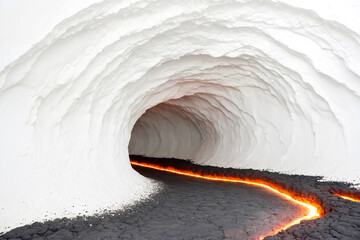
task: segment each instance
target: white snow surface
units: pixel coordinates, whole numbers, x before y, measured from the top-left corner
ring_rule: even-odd
[[[96,0],[11,0],[0,0],[0,232],[23,224],[59,217],[73,217],[79,214],[93,214],[98,211],[121,209],[148,196],[157,190],[157,185],[136,173],[130,166],[128,154],[189,159],[198,164],[226,167],[264,169],[295,174],[321,175],[328,179],[360,183],[360,2],[356,0],[220,0],[179,1],[161,0]]]

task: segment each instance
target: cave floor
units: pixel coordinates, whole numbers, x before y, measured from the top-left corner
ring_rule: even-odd
[[[135,169],[141,174],[161,183],[161,190],[146,201],[139,204],[130,210],[107,216],[103,219],[75,223],[65,226],[58,226],[51,224],[41,226],[46,228],[48,225],[48,230],[41,229],[44,234],[37,234],[39,239],[94,239],[132,239],[136,240],[149,239],[256,239],[273,231],[274,227],[301,216],[305,210],[267,190],[239,183],[216,182],[172,174],[144,168],[136,167]],[[24,232],[33,233],[26,226]],[[21,232],[17,237],[27,238]]]
[[[14,229],[0,237],[0,240],[9,239],[38,239],[140,239],[254,239],[268,234],[275,230],[281,225],[285,224],[298,217],[304,215],[304,209],[282,198],[267,190],[244,184],[208,181],[139,167],[134,167],[139,173],[160,183],[162,188],[150,198],[124,211],[92,217],[86,219],[78,218],[72,220],[68,219],[62,219],[29,225]],[[266,239],[360,239],[360,203],[353,202],[334,196],[330,192],[342,190],[351,191],[350,185],[342,183],[319,182],[319,177],[299,176],[293,176],[263,171],[226,169],[211,167],[201,167],[204,172],[223,172],[231,175],[256,176],[276,183],[290,189],[294,189],[305,194],[314,194],[322,203],[323,207],[327,212],[324,217],[303,222]],[[186,168],[193,168],[195,165],[179,160],[171,162]],[[151,159],[153,161],[164,162],[160,159]]]

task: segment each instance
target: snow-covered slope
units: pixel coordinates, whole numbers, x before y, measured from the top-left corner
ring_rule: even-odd
[[[360,3],[356,0],[278,1],[256,0],[190,1],[148,0],[136,1],[100,0],[52,1],[1,0],[0,5],[0,159],[0,230],[36,220],[82,214],[90,214],[103,209],[119,209],[156,191],[157,185],[133,172],[129,162],[128,153],[192,159],[195,163],[228,167],[264,169],[299,174],[321,175],[330,178],[360,183],[360,96]]]

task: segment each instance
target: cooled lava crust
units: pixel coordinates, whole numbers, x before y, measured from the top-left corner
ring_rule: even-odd
[[[195,171],[204,174],[211,174],[235,177],[265,181],[302,197],[306,198],[318,203],[322,211],[322,217],[316,219],[303,221],[299,224],[295,225],[288,229],[280,232],[273,236],[266,237],[267,240],[276,239],[360,239],[360,203],[347,200],[334,195],[335,194],[343,194],[355,197],[360,198],[360,193],[348,183],[318,181],[322,178],[317,177],[298,175],[288,175],[265,171],[261,171],[249,169],[236,169],[207,166],[201,166],[193,164],[189,161],[174,159],[146,158],[138,156],[131,156],[131,159],[139,162],[155,164],[164,167],[173,167],[177,169]],[[125,211],[115,213],[113,212],[85,218],[79,217],[75,219],[69,219],[65,218],[43,223],[36,223],[14,229],[0,236],[0,240],[11,239],[81,239],[83,233],[95,228],[100,231],[114,231],[109,223],[117,220],[116,215],[130,214]],[[96,234],[91,237],[91,235],[87,235],[86,239],[113,239],[112,237],[103,238]],[[137,239],[136,236],[115,236],[116,233],[112,236],[119,239]]]

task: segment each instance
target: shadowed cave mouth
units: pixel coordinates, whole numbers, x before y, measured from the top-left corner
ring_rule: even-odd
[[[211,120],[205,120],[206,116],[198,110],[199,105],[203,104],[210,109],[212,105],[207,100],[199,95],[192,95],[161,103],[149,109],[138,119],[133,128],[129,145],[129,151],[130,155],[139,155],[151,157],[180,158],[178,159],[194,159],[201,149],[202,145],[209,144],[209,141],[204,142],[205,139],[209,140],[216,141],[217,135]],[[190,106],[196,101],[198,106]]]

